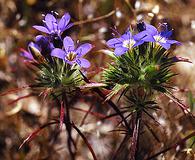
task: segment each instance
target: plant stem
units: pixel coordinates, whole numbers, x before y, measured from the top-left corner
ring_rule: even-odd
[[[138,129],[137,134],[136,139],[137,137],[136,142],[136,146],[135,159],[137,160],[138,158],[139,144],[140,131],[142,119],[142,111],[138,111],[136,119],[137,131]]]
[[[84,116],[79,126],[80,127],[84,125],[82,124],[84,124],[87,117],[91,111],[93,107],[93,103],[89,108],[85,115]],[[75,142],[77,145],[79,138],[79,133],[76,138]]]
[[[142,111],[140,110],[141,111],[137,111],[136,115],[136,119],[133,132],[133,136],[131,140],[130,153],[130,160],[138,160],[139,143],[139,142],[140,126],[142,118]]]
[[[93,150],[92,146],[90,144],[87,139],[84,135],[79,129],[79,128],[74,125],[74,123],[71,124],[72,126],[78,133],[84,141],[90,151],[92,155],[94,160],[97,160],[97,158],[94,151]]]
[[[63,102],[65,112],[64,117],[64,123],[66,127],[67,135],[67,141],[68,149],[70,154],[71,160],[75,160],[75,151],[73,151],[72,145],[74,146],[74,150],[76,150],[76,146],[72,137],[72,131],[70,117],[70,113],[68,103],[67,97],[65,93],[63,93],[62,96],[62,100],[64,103]]]
[[[125,145],[128,141],[130,137],[130,135],[126,134],[119,146],[117,150],[115,152],[112,158],[112,160],[117,160],[117,158],[121,151],[125,146]]]

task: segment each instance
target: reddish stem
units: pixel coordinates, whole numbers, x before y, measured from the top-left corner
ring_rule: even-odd
[[[97,160],[97,158],[94,151],[93,150],[93,149],[87,139],[77,127],[72,123],[72,127],[77,131],[84,141],[88,147],[92,155],[94,160]]]

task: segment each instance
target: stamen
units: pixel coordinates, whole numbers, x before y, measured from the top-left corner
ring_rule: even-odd
[[[114,38],[116,35],[115,33],[111,33]]]
[[[154,35],[156,36],[153,36],[156,41],[157,42],[166,43],[166,38],[163,37],[159,35]]]
[[[51,11],[51,14],[56,18],[57,18],[59,14],[57,14],[59,13],[55,11]]]
[[[58,12],[54,11],[56,12],[54,12],[56,16],[59,16]]]
[[[67,60],[72,61],[74,61],[77,55],[78,54],[76,54],[73,52],[69,52],[66,57],[67,57]]]
[[[112,33],[116,35],[113,36],[117,37],[116,36],[120,37],[122,35],[117,31],[117,27],[115,25],[113,29],[112,26],[110,29],[114,32]]]

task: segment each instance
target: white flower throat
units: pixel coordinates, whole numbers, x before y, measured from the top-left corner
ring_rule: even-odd
[[[134,39],[127,39],[129,40],[124,40],[122,46],[127,48],[131,49],[132,47],[136,42]]]
[[[152,37],[157,41],[155,42],[166,43],[166,38],[163,37],[159,35],[156,35]]]

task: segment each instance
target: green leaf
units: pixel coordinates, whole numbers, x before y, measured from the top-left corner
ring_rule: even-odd
[[[126,89],[128,86],[128,84],[120,85],[121,84],[116,84],[112,90],[107,96],[106,101],[110,99],[120,91]]]

